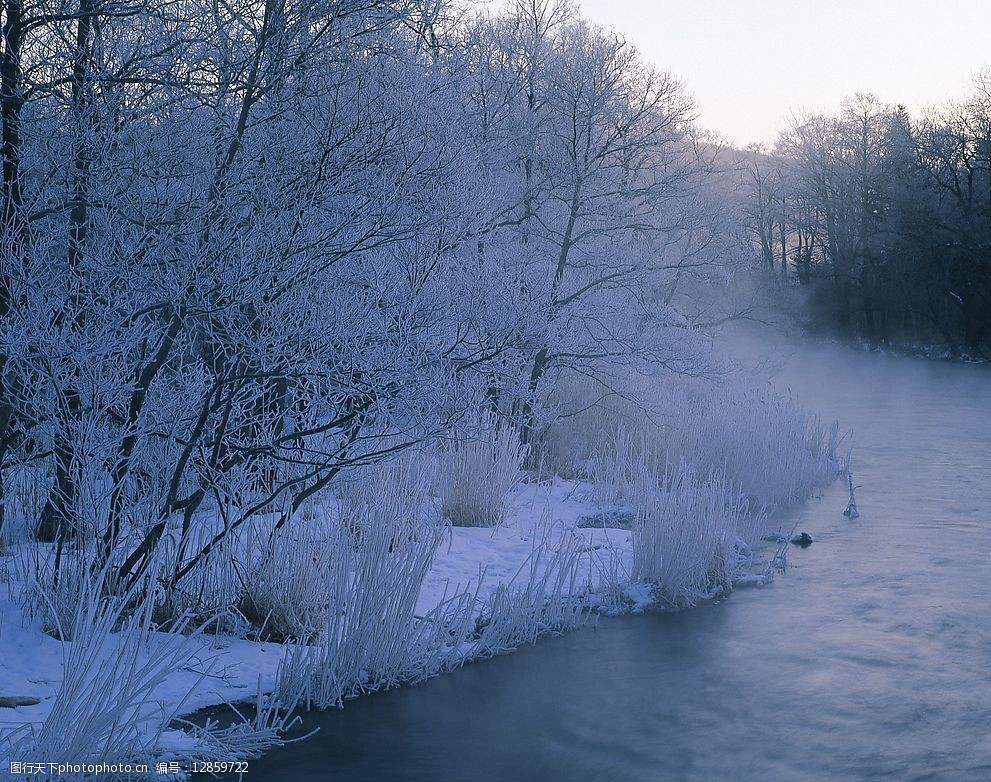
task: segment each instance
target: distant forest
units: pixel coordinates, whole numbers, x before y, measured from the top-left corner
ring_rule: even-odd
[[[770,152],[757,147],[749,148],[747,231],[766,269],[778,272],[807,291],[812,323],[876,346],[944,348],[951,356],[991,356],[991,73],[977,78],[970,98],[914,118],[901,106],[886,105],[873,96],[860,94],[847,101],[836,116],[811,114],[795,119]]]

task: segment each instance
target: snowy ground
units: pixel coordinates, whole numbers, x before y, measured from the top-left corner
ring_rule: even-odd
[[[603,510],[594,503],[591,486],[580,482],[556,480],[552,483],[521,486],[514,492],[508,522],[499,528],[450,528],[422,588],[416,613],[425,613],[459,589],[472,586],[483,600],[501,584],[527,577],[528,562],[542,540],[561,540],[561,536],[578,536],[582,555],[583,587],[602,583],[608,569],[611,578],[626,582],[632,559],[631,532],[620,528],[579,528],[581,518],[595,515]],[[189,714],[205,707],[242,701],[255,695],[259,686],[268,692],[273,686],[284,648],[277,644],[248,641],[225,636],[197,636],[188,641],[198,645],[193,663],[171,676],[155,692],[165,713]],[[0,696],[21,696],[39,699],[38,704],[0,709],[0,734],[29,722],[40,726],[50,712],[62,679],[63,659],[66,645],[42,631],[41,621],[26,618],[20,604],[22,584],[10,577],[0,597]],[[16,549],[11,548],[0,561],[0,572],[13,573]]]
[[[584,549],[583,565],[587,582],[592,585],[600,583],[601,569],[615,563],[627,575],[632,562],[631,532],[618,528],[578,528],[579,519],[598,515],[601,510],[593,500],[591,487],[585,483],[557,479],[552,483],[523,486],[514,492],[510,514],[506,524],[496,528],[450,528],[448,538],[442,543],[423,588],[417,610],[426,612],[458,587],[477,584],[481,573],[480,597],[485,598],[501,584],[513,582],[527,563],[537,544],[547,535],[552,542],[561,535],[578,535]]]

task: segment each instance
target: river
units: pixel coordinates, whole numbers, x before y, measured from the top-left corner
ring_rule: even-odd
[[[319,735],[252,762],[249,779],[269,781],[316,779],[370,782],[549,782],[669,780],[700,782],[991,781],[991,372],[988,368],[868,354],[836,346],[808,345],[791,355],[773,382],[853,433],[855,477],[861,514],[854,522],[842,516],[847,488],[839,482],[795,511],[798,526],[816,539],[807,549],[791,548],[789,570],[768,587],[739,590],[727,599],[684,612],[605,619],[580,632],[465,668],[421,685],[358,699],[344,709],[308,716],[305,727],[320,727]]]

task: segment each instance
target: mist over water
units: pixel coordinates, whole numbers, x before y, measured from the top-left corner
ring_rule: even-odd
[[[318,736],[251,763],[257,779],[420,780],[439,782],[498,780],[739,780],[940,780],[961,782],[991,780],[991,374],[986,367],[930,362],[809,344],[793,349],[772,382],[853,433],[853,467],[861,518],[845,519],[846,486],[839,481],[780,523],[812,533],[814,546],[789,551],[790,569],[766,588],[739,590],[728,599],[685,612],[601,620],[596,627],[464,669],[418,686],[360,699],[342,709],[309,717],[305,727],[320,727]]]

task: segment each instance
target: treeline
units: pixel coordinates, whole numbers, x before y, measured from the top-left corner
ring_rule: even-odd
[[[519,0],[497,17],[441,0],[82,0],[32,3],[4,0],[0,57],[3,186],[0,195],[0,466],[4,495],[0,520],[44,541],[93,540],[121,584],[138,580],[168,530],[179,529],[183,541],[167,579],[172,588],[253,517],[274,513],[277,529],[342,475],[480,420],[481,407],[496,412],[536,448],[553,384],[570,372],[606,382],[617,366],[698,372],[694,328],[719,314],[693,294],[724,274],[737,248],[713,171],[715,150],[694,129],[692,104],[679,82],[647,65],[621,36],[583,22],[566,2]],[[194,545],[186,532],[205,511],[222,520],[216,536]]]
[[[848,337],[862,338],[873,345],[946,348],[954,355],[991,356],[991,74],[977,78],[971,97],[915,119],[904,108],[886,105],[870,95],[858,95],[845,103],[836,116],[808,115],[794,121],[770,153],[752,148],[749,160],[747,229],[766,269],[776,269],[807,289],[813,320]]]

